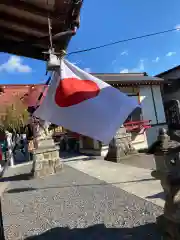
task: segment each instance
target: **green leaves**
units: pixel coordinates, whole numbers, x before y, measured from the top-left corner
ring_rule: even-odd
[[[12,132],[20,133],[27,123],[29,118],[29,114],[27,108],[20,99],[19,97],[15,97],[13,103],[11,103],[8,105],[7,105],[2,109],[0,117],[0,131],[7,131],[5,130]]]

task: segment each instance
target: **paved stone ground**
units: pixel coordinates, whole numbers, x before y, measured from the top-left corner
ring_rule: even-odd
[[[28,175],[21,175],[4,180],[12,180],[11,181],[2,199],[2,204],[4,219],[4,227],[7,240],[15,240],[20,239],[31,240],[70,239],[87,240],[95,239],[102,240],[131,239],[135,240],[150,239],[156,240],[161,239],[156,230],[154,222],[156,217],[162,213],[162,208],[161,208],[111,185],[83,173],[70,167],[65,166],[62,172],[58,175],[51,176],[44,179],[28,180]],[[25,166],[26,168],[18,169],[18,173],[29,171],[30,166]],[[10,174],[15,173],[17,169],[13,169]]]
[[[151,170],[156,168],[154,158],[152,154],[138,153],[139,154],[129,155],[122,158],[120,163],[125,165],[132,166],[145,169],[149,169]],[[99,159],[104,160],[104,157],[102,156],[90,156],[86,159],[84,155],[84,160]],[[79,158],[80,160],[80,157]]]
[[[149,169],[154,169],[156,168],[154,159],[153,155],[142,153],[140,153],[136,155],[131,155],[122,159],[121,163],[127,165],[136,167],[140,168]]]
[[[94,156],[90,156],[79,153],[75,153],[71,152],[73,153],[65,152],[61,152],[60,155],[61,161],[66,162],[80,160],[80,159],[85,160],[95,159],[98,157]]]
[[[119,163],[114,163],[106,161],[99,159],[95,159],[97,160],[81,161],[82,160],[70,162],[66,162],[66,166],[67,165],[90,176],[113,185],[114,186],[124,190],[127,192],[149,201],[164,208],[164,196],[162,187],[159,180],[154,179],[151,175],[152,170],[148,169],[139,168],[132,166],[128,165]]]

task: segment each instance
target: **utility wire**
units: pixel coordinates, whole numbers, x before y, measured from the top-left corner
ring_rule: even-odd
[[[66,54],[69,55],[79,53],[87,52],[90,51],[98,49],[103,48],[114,45],[125,42],[127,42],[139,39],[146,38],[158,35],[167,33],[180,30],[180,28],[174,28],[172,29],[166,30],[152,33],[144,35],[139,36],[126,39],[120,40],[113,42],[102,45],[101,45],[94,47],[89,48],[76,51],[74,51]]]

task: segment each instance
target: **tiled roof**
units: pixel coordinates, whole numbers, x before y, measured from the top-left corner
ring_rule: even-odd
[[[135,83],[139,83],[138,82],[142,84],[146,82],[150,83],[151,82],[152,84],[156,82],[163,82],[164,80],[160,78],[156,77],[148,76],[147,74],[143,73],[124,73],[106,74],[107,73],[101,74],[97,73],[93,73],[94,76],[110,84],[115,83],[128,84],[126,83],[131,82],[131,84]]]
[[[43,91],[43,95],[45,96],[48,88],[48,86],[44,84],[31,84],[25,85],[21,84],[11,85],[6,85],[0,84],[0,105],[2,106],[6,104],[12,103],[14,101],[14,97],[18,95],[18,97],[28,106],[26,107],[36,106],[38,101],[38,98]],[[97,77],[98,77],[102,80],[113,85],[113,83],[120,84],[124,86],[128,84],[138,84],[136,83],[142,84],[142,85],[146,83],[153,84],[161,82],[163,82],[163,79],[155,77],[150,77],[143,74],[98,74],[92,74]],[[41,101],[42,103],[42,101],[44,97],[42,97]]]
[[[27,85],[0,85],[0,89],[4,90],[0,92],[0,104],[1,106],[4,105],[11,103],[13,103],[14,99],[14,98],[18,96],[28,107],[31,106],[36,106],[38,99],[39,96],[44,89],[45,88],[46,90],[45,90],[43,95],[45,96],[45,95],[47,91],[48,86],[47,86],[43,84],[34,85],[31,84]],[[43,99],[43,97],[42,97],[41,102]]]
[[[180,69],[180,65],[177,65],[177,66],[167,70],[156,75],[155,77],[160,77],[160,78],[169,73]]]

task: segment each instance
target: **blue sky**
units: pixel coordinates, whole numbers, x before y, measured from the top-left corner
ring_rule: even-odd
[[[74,51],[99,45],[113,41],[129,38],[154,32],[173,28],[180,25],[180,17],[179,13],[180,5],[180,0],[153,0],[149,1],[139,0],[113,0],[111,4],[109,0],[85,0],[81,13],[81,24],[76,36],[72,40],[68,48],[68,52]],[[180,64],[180,30],[175,32],[164,34],[157,36],[119,44],[112,46],[88,52],[71,55],[68,59],[82,68],[92,72],[107,72],[111,73],[128,72],[142,72],[146,71],[149,75],[154,75],[168,69]],[[13,83],[41,83],[45,81],[45,68],[46,66],[44,62],[27,58],[14,56],[8,54],[0,53],[0,84]]]

